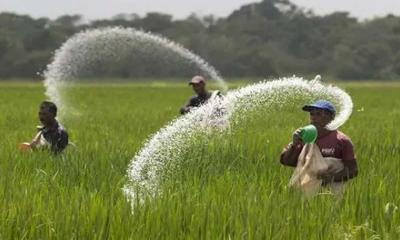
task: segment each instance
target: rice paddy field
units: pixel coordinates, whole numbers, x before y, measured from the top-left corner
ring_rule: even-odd
[[[63,122],[70,134],[70,139],[77,147],[69,147],[62,156],[53,156],[46,152],[24,153],[18,151],[17,143],[31,140],[36,130],[38,105],[45,97],[43,84],[21,82],[17,83],[7,82],[0,85],[0,239],[400,239],[400,127],[400,83],[347,83],[338,85],[349,93],[355,103],[352,117],[340,128],[353,140],[359,166],[359,176],[347,184],[343,198],[339,199],[325,191],[308,201],[301,194],[287,187],[293,169],[279,165],[280,150],[291,140],[292,131],[308,123],[308,115],[300,110],[301,102],[282,108],[262,109],[228,133],[215,134],[207,138],[201,137],[187,142],[188,150],[181,159],[174,159],[174,171],[168,173],[160,186],[162,193],[153,198],[148,198],[131,202],[122,190],[127,182],[127,169],[133,157],[143,146],[146,140],[169,122],[179,116],[179,109],[192,93],[186,84],[149,83],[93,84],[81,84],[73,93],[73,101],[76,108]]]

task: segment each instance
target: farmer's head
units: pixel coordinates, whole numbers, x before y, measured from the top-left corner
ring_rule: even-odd
[[[319,100],[312,104],[306,105],[301,109],[310,113],[310,123],[314,125],[318,128],[322,128],[324,127],[335,118],[336,110],[333,104],[330,102],[326,100]]]
[[[189,81],[189,85],[191,85],[193,89],[194,92],[199,95],[203,95],[207,92],[206,89],[206,82],[204,77],[200,76],[195,76]]]
[[[43,101],[40,105],[38,116],[41,123],[46,126],[51,125],[55,120],[55,118],[57,114],[57,107],[54,103],[47,101]]]

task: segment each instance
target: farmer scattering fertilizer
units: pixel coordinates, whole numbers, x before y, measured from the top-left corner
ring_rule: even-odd
[[[40,122],[44,125],[38,127],[38,132],[31,142],[26,142],[19,145],[20,150],[25,152],[34,150],[39,149],[49,149],[52,153],[57,154],[61,153],[67,146],[69,141],[67,132],[60,123],[56,120],[57,112],[57,107],[53,102],[43,101],[40,106],[38,115]]]
[[[311,125],[305,128],[296,130],[293,135],[293,141],[283,150],[280,160],[283,165],[297,167],[291,180],[290,184],[300,188],[308,194],[316,193],[323,186],[330,186],[334,192],[339,192],[344,182],[356,176],[358,171],[356,159],[353,148],[353,145],[349,137],[336,129],[328,129],[326,126],[335,118],[336,110],[332,103],[324,100],[320,100],[312,104],[303,106],[303,110],[310,113],[310,121]]]

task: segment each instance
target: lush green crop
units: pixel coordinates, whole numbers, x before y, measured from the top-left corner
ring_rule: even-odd
[[[175,160],[178,165],[160,186],[163,194],[154,199],[146,199],[142,204],[132,207],[122,190],[127,181],[127,168],[132,158],[148,137],[177,116],[179,108],[191,94],[190,89],[183,85],[122,84],[118,85],[84,85],[74,91],[74,110],[64,121],[76,148],[70,147],[62,157],[55,157],[45,152],[30,154],[18,152],[17,142],[28,141],[34,136],[37,119],[37,107],[44,98],[44,88],[38,84],[0,84],[0,239],[187,239],[400,239],[400,173],[399,169],[400,153],[400,86],[395,84],[382,85],[374,84],[351,84],[343,86],[353,98],[355,108],[352,116],[341,130],[353,139],[361,173],[357,178],[349,182],[343,199],[338,199],[325,192],[308,201],[286,186],[293,170],[279,164],[280,151],[290,140],[292,131],[308,123],[308,115],[299,109],[274,109],[256,114],[230,132],[191,142],[190,149],[182,158]]]

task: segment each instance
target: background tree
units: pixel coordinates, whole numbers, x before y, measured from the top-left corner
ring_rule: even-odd
[[[292,75],[309,75],[322,74],[341,79],[398,79],[400,75],[400,17],[391,15],[361,22],[349,16],[348,12],[337,12],[323,16],[317,16],[311,11],[299,7],[287,0],[265,0],[260,2],[245,5],[233,12],[227,18],[217,18],[213,16],[199,16],[193,13],[185,19],[175,20],[171,15],[155,12],[149,13],[142,17],[134,13],[121,13],[110,19],[103,19],[87,22],[79,15],[65,15],[53,20],[46,18],[35,19],[28,16],[5,12],[0,13],[0,79],[13,78],[41,79],[36,73],[42,72],[50,61],[55,50],[72,35],[84,29],[111,26],[133,27],[165,36],[181,44],[204,58],[217,68],[224,76],[237,77],[274,77]],[[119,77],[124,78],[188,76],[192,71],[180,62],[170,62],[177,68],[168,68],[164,63],[153,63],[132,57],[122,62],[110,63],[93,77]]]

